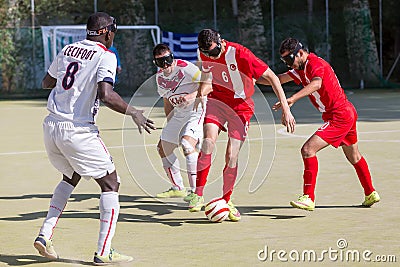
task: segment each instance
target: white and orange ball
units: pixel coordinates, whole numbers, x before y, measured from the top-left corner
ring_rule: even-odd
[[[211,200],[205,207],[205,214],[210,221],[213,222],[221,222],[228,218],[229,212],[230,212],[229,207],[225,200],[222,198],[218,198]]]

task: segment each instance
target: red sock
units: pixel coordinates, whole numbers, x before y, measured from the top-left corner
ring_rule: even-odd
[[[372,181],[370,173],[367,162],[365,160],[363,156],[356,164],[353,164],[354,167],[358,176],[360,182],[364,190],[364,192],[366,196],[370,194],[375,190],[372,184]]]
[[[316,181],[318,170],[318,160],[316,156],[308,158],[303,158],[304,166],[303,181],[304,179],[303,189],[303,193],[304,195],[308,195],[314,202],[315,198],[315,191]]]
[[[225,199],[227,203],[229,201],[233,190],[235,181],[237,176],[237,166],[232,168],[226,165],[223,171],[223,199]]]
[[[203,192],[205,184],[206,184],[208,175],[211,165],[211,154],[206,154],[200,151],[199,156],[197,163],[197,171],[196,184],[196,188],[195,193],[200,196],[203,196]]]

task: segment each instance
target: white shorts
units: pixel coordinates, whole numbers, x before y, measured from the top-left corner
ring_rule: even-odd
[[[200,107],[197,112],[193,111],[188,112],[185,114],[180,113],[174,114],[170,120],[166,124],[162,131],[160,139],[177,145],[181,145],[181,140],[183,136],[189,136],[199,141],[199,144],[203,137],[203,125],[205,112],[203,112]]]
[[[100,138],[97,126],[93,124],[82,124],[69,121],[60,121],[48,115],[45,119],[43,125],[45,147],[50,161],[54,167],[66,176],[71,178],[74,171],[81,176],[87,178],[101,178],[115,171],[115,166],[109,153],[106,147]]]

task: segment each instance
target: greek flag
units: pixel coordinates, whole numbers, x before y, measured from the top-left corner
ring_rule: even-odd
[[[162,36],[162,43],[167,44],[170,48],[173,53],[175,58],[187,60],[193,62],[197,62],[197,47],[198,49],[197,39],[198,33],[187,34],[183,34],[163,31]]]

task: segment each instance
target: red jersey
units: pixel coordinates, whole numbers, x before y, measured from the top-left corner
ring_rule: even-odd
[[[294,80],[296,84],[301,84],[306,87],[314,77],[320,77],[322,80],[321,88],[309,95],[309,98],[314,106],[321,112],[326,113],[331,113],[332,111],[348,105],[350,103],[347,98],[330,64],[321,58],[312,53],[310,53],[305,64],[304,70],[298,70],[292,69],[287,72]]]
[[[232,107],[242,104],[244,102],[253,107],[254,103],[251,97],[254,93],[254,79],[256,80],[268,69],[268,65],[254,55],[250,50],[243,46],[236,43],[225,41],[226,45],[225,50],[218,59],[212,59],[200,53],[200,58],[202,62],[202,71],[205,73],[212,73],[212,83],[213,91],[209,95],[209,97],[219,100]]]

